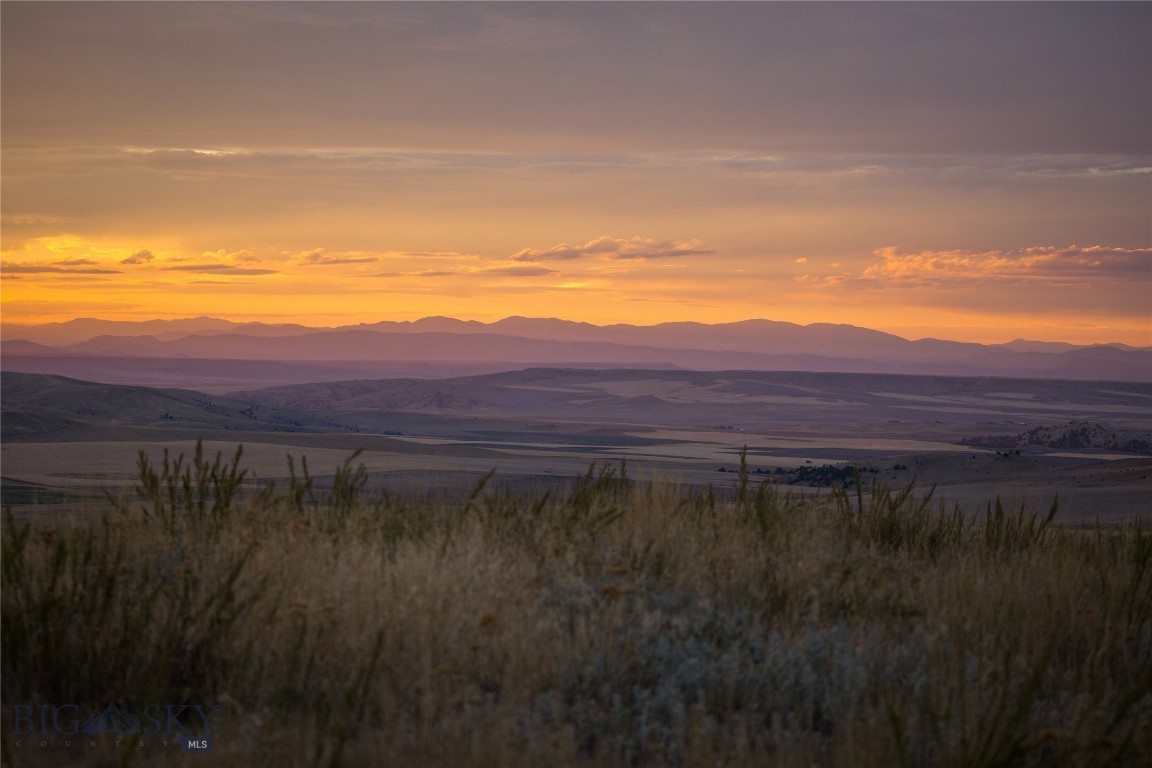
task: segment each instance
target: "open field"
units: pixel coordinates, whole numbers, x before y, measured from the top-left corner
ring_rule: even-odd
[[[293,386],[209,396],[187,391],[127,388],[5,373],[3,464],[4,497],[21,514],[77,505],[98,509],[107,491],[115,495],[131,491],[139,449],[157,461],[164,451],[185,452],[201,437],[211,451],[229,456],[242,444],[255,482],[288,477],[287,454],[306,459],[321,483],[350,452],[361,449],[371,487],[411,493],[460,490],[493,469],[497,486],[517,489],[550,488],[584,472],[590,463],[626,463],[634,476],[663,479],[695,487],[725,487],[744,447],[751,471],[806,492],[814,492],[802,469],[852,464],[887,482],[935,489],[935,497],[976,512],[997,496],[1009,504],[1048,504],[1059,494],[1061,522],[1119,522],[1148,516],[1152,509],[1152,455],[1121,449],[1152,437],[1152,387],[1138,384],[833,374],[542,369],[451,380],[372,380]],[[1049,439],[1074,422],[1088,424],[1109,440],[1059,444]],[[1044,432],[1049,444],[1023,444],[1019,453],[983,447],[1031,433]]]
[[[247,468],[275,472],[271,454],[217,459],[210,450],[146,463],[137,474],[143,497],[92,516],[4,518],[2,616],[3,755],[14,766],[182,765],[197,759],[225,768],[253,766],[681,766],[1140,766],[1152,758],[1152,539],[1137,525],[1082,531],[1056,525],[1052,510],[992,510],[985,516],[939,515],[917,495],[882,489],[795,496],[754,478],[747,467],[728,477],[727,495],[637,480],[608,465],[543,492],[480,487],[431,499],[373,492],[358,460],[342,462],[325,490],[304,474],[246,491]],[[36,702],[73,702],[59,719],[36,731]],[[211,738],[211,755],[186,756],[177,740]],[[185,705],[178,725],[158,714],[170,700]],[[97,464],[111,445],[78,445]]]
[[[1149,517],[1152,458],[1101,458],[1086,454],[1054,466],[1026,457],[1008,458],[951,445],[937,452],[923,444],[903,445],[893,439],[870,448],[845,448],[832,441],[789,439],[748,440],[749,466],[762,472],[849,462],[878,471],[889,482],[914,482],[923,490],[935,485],[935,499],[958,503],[973,512],[997,496],[1009,504],[1045,505],[1060,496],[1060,521],[1072,523],[1115,522]],[[495,484],[512,488],[542,488],[561,483],[583,472],[592,461],[625,462],[635,476],[666,479],[689,485],[727,487],[729,478],[717,469],[735,470],[741,445],[690,438],[650,442],[638,446],[476,441],[453,441],[446,438],[388,438],[391,449],[371,448],[361,454],[372,487],[415,494],[424,489],[452,490],[467,487],[490,470],[495,470]],[[119,496],[134,485],[138,451],[142,450],[157,462],[166,448],[172,455],[191,452],[192,440],[140,442],[92,441],[62,443],[11,443],[0,448],[7,500],[20,512],[50,511],[64,505],[96,510],[103,507],[105,490]],[[254,434],[249,442],[207,441],[205,448],[230,457],[241,445],[255,480],[279,480],[289,477],[288,454],[305,461],[323,483],[354,448],[321,447],[302,437],[283,443],[256,442],[263,436]]]
[[[3,674],[5,766],[181,765],[205,757],[225,768],[265,762],[288,766],[796,766],[1140,766],[1152,759],[1152,707],[1151,386],[1130,384],[880,376],[563,370],[439,380],[352,381],[214,394],[3,374]],[[211,716],[180,726],[213,739],[211,756],[187,756],[148,724],[149,707],[170,700],[201,705]],[[98,732],[82,742],[54,730],[40,743],[16,737],[36,702],[73,702]]]

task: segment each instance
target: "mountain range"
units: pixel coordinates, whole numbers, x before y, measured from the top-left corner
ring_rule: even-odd
[[[680,322],[643,326],[621,324],[601,326],[552,318],[510,317],[490,323],[433,316],[412,322],[383,322],[324,328],[293,324],[237,323],[217,318],[200,317],[177,320],[113,321],[81,318],[63,323],[21,325],[6,323],[0,328],[5,368],[37,358],[284,361],[362,364],[404,361],[484,365],[489,370],[544,366],[661,367],[670,369],[851,372],[1137,381],[1152,381],[1152,348],[1114,344],[1086,346],[1021,340],[993,345],[932,339],[910,340],[888,333],[851,325],[819,323],[804,325],[762,319],[720,324]]]

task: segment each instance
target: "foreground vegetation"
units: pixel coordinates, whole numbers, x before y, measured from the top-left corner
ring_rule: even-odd
[[[19,702],[78,702],[96,710],[110,703],[135,712],[154,701],[214,703],[212,754],[201,758],[118,742],[111,759],[126,764],[298,765],[477,766],[892,766],[1105,766],[1146,764],[1152,755],[1152,537],[1138,528],[1085,531],[1054,526],[1055,511],[1004,510],[997,501],[976,516],[938,508],[926,499],[874,486],[799,498],[756,483],[744,465],[729,487],[701,493],[627,478],[624,467],[593,468],[563,493],[535,497],[478,488],[467,499],[431,502],[366,492],[365,471],[350,457],[323,492],[304,466],[292,462],[293,480],[283,488],[248,483],[241,456],[208,458],[199,453],[154,464],[142,454],[137,499],[110,501],[107,515],[61,523],[18,522],[6,512],[3,531],[2,652],[5,763],[34,765],[82,764],[95,758],[59,747],[39,751],[15,743],[9,709]]]

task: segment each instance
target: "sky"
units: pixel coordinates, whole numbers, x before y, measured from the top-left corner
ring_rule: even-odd
[[[992,342],[1026,339],[1152,345],[1152,3],[1065,2],[943,3],[784,3],[18,2],[0,3],[1,318],[10,324],[90,317],[124,320],[210,315],[234,320],[336,325],[441,315],[489,321],[515,314],[607,323],[730,322],[751,318],[864,325],[905,336]]]

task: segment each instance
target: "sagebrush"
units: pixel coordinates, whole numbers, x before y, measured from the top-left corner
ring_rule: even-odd
[[[1139,526],[1088,531],[1057,526],[1057,509],[1007,511],[994,499],[981,511],[942,508],[910,489],[871,487],[804,497],[752,482],[745,466],[730,489],[696,489],[629,478],[626,466],[594,466],[562,493],[525,494],[489,489],[488,476],[466,497],[432,502],[368,490],[368,476],[353,454],[321,487],[301,459],[286,486],[254,483],[242,466],[243,453],[211,459],[197,453],[154,462],[142,454],[135,498],[109,500],[107,512],[49,524],[5,514],[2,552],[3,702],[66,702],[131,707],[159,699],[219,704],[214,720],[213,765],[552,766],[924,766],[1105,766],[1145,764],[1152,756],[1152,540]],[[93,759],[82,753],[17,748],[6,722],[3,755],[12,764],[55,765]],[[124,764],[182,763],[138,749],[129,740],[115,755]]]

